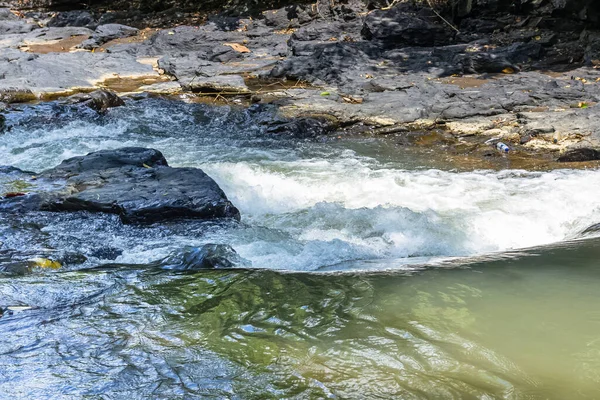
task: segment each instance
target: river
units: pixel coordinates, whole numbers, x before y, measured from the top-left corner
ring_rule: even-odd
[[[69,214],[32,213],[20,218],[0,216],[0,251],[35,252],[39,250],[82,255],[58,270],[36,270],[28,274],[0,273],[0,307],[11,307],[0,320],[0,397],[35,398],[274,398],[363,398],[594,399],[600,397],[600,301],[596,293],[600,277],[600,238],[580,233],[600,220],[600,174],[597,169],[510,169],[502,157],[486,168],[450,155],[439,146],[409,146],[395,138],[345,135],[305,140],[268,135],[264,125],[273,111],[145,98],[101,115],[73,106],[50,103],[23,106],[8,116],[9,130],[0,136],[1,163],[36,172],[55,166],[65,158],[97,150],[131,146],[153,147],[163,152],[171,166],[198,166],[214,178],[241,212],[242,223],[173,222],[143,226],[123,226],[116,217],[81,213]],[[210,243],[230,244],[244,261],[239,269],[186,272],[168,270],[159,260]]]

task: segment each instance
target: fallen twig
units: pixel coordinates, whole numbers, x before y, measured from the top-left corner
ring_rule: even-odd
[[[460,31],[455,27],[440,14],[435,10],[430,0],[426,0],[429,6],[434,13],[443,21],[454,30],[458,33],[460,33]]]
[[[437,11],[436,11],[431,2],[431,0],[426,0],[427,3],[431,10],[445,23],[458,33],[460,33],[460,31],[452,24],[447,20]],[[382,7],[381,10],[388,10],[392,8],[397,4],[403,0],[393,0],[392,3],[385,7]]]

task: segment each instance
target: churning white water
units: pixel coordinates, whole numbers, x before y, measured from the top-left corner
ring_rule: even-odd
[[[164,256],[178,247],[213,242],[227,243],[256,267],[283,269],[310,270],[358,260],[388,259],[405,260],[478,255],[553,243],[574,238],[587,227],[600,221],[600,173],[596,170],[558,170],[547,172],[529,172],[516,170],[463,172],[427,168],[428,162],[399,148],[394,159],[379,159],[376,152],[361,152],[359,148],[373,146],[373,140],[358,144],[351,139],[317,142],[279,139],[267,136],[251,114],[226,108],[147,101],[111,111],[107,116],[56,118],[63,110],[40,111],[31,118],[16,118],[12,130],[0,137],[1,163],[35,171],[56,165],[64,158],[102,149],[126,146],[145,146],[160,149],[172,166],[194,166],[202,168],[217,181],[242,214],[243,227],[199,234],[177,233],[136,242],[135,233],[118,233],[104,239],[116,245],[130,244],[117,261],[144,262]]]

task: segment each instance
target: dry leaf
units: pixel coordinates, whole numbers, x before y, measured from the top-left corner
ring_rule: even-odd
[[[237,43],[224,43],[223,45],[231,47],[234,50],[240,53],[248,53],[252,52],[245,46]]]
[[[275,34],[288,35],[289,35],[295,32],[297,30],[293,28],[288,28],[286,29],[278,30],[274,31]]]
[[[363,103],[363,99],[361,98],[356,98],[348,96],[342,96],[343,101],[347,103],[354,104],[361,104]]]
[[[38,268],[52,269],[57,270],[55,269],[60,269],[62,266],[59,262],[44,258],[36,258],[29,260],[29,261],[34,263]]]
[[[515,70],[511,67],[507,67],[502,70],[502,73],[507,74],[514,74],[515,72]]]

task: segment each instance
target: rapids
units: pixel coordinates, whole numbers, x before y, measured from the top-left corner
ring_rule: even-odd
[[[274,110],[197,104],[161,99],[144,99],[111,110],[105,115],[58,102],[23,106],[7,115],[8,130],[0,136],[0,163],[38,172],[56,165],[66,158],[98,150],[130,146],[152,147],[162,151],[171,166],[197,166],[214,178],[242,213],[242,223],[179,221],[147,226],[122,225],[115,215],[31,213],[21,218],[0,215],[0,252],[79,254],[57,271],[36,271],[24,275],[0,274],[0,333],[0,395],[21,398],[431,398],[590,398],[600,397],[600,303],[596,294],[600,275],[600,243],[594,234],[582,237],[581,232],[600,221],[600,173],[595,169],[562,169],[531,171],[499,168],[474,169],[449,161],[442,148],[415,149],[388,138],[343,135],[303,140],[272,135],[265,130]],[[238,270],[183,273],[157,268],[156,260],[207,243],[229,244],[247,263]]]
[[[395,265],[432,258],[473,256],[553,243],[575,238],[581,231],[600,220],[600,206],[597,201],[600,174],[593,170],[559,170],[543,172],[529,172],[521,170],[487,170],[461,171],[436,168],[435,153],[417,154],[389,140],[373,138],[333,138],[303,141],[266,135],[262,122],[270,117],[269,110],[250,110],[153,100],[146,100],[111,110],[109,116],[99,116],[90,111],[85,116],[77,109],[55,104],[24,108],[20,115],[13,115],[12,129],[0,137],[1,163],[33,171],[50,168],[66,158],[98,150],[128,146],[152,147],[161,151],[172,166],[200,167],[217,181],[242,214],[243,226],[198,233],[161,234],[165,226],[136,229],[113,223],[109,233],[102,229],[97,232],[99,241],[124,251],[115,261],[142,264],[158,259],[183,246],[196,246],[210,242],[230,244],[257,268],[312,271],[342,263],[358,260],[396,259]],[[61,216],[43,229],[76,237],[87,235],[68,225],[72,219]],[[99,218],[93,218],[83,223],[94,225]]]

